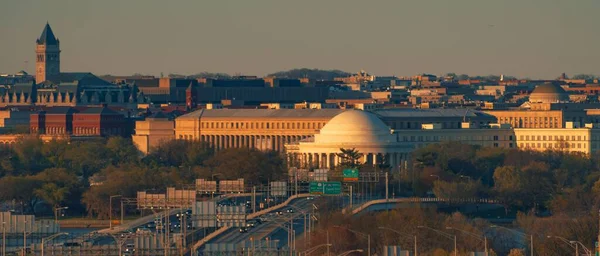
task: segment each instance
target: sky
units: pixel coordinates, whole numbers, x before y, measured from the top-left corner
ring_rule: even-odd
[[[33,74],[35,63],[35,41],[48,21],[61,42],[61,71],[88,71],[97,74],[129,75],[135,73],[158,75],[162,73],[192,74],[205,71],[262,76],[273,72],[295,68],[337,69],[353,72],[363,69],[375,75],[409,76],[421,73],[444,74],[450,72],[474,75],[504,74],[524,78],[555,78],[564,72],[570,75],[582,73],[600,75],[600,18],[600,0],[379,0],[375,1],[353,0],[81,0],[2,0],[0,11],[0,73],[15,73],[23,69]]]

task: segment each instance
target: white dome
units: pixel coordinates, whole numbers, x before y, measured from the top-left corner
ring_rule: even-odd
[[[348,110],[337,115],[328,122],[320,131],[320,133],[315,135],[315,143],[336,144],[387,144],[395,141],[395,136],[391,134],[390,128],[380,119],[372,113],[359,110]]]

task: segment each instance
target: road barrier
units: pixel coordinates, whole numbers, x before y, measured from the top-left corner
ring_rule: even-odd
[[[475,198],[467,199],[457,199],[435,198],[422,198],[411,197],[407,198],[381,199],[376,200],[372,200],[362,204],[357,207],[349,207],[342,210],[342,214],[347,214],[354,215],[364,210],[371,206],[379,204],[396,203],[441,203],[464,204],[474,203],[479,204],[500,204],[499,200],[487,199],[473,199]]]

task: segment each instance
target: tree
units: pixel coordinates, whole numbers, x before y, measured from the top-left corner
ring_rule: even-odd
[[[230,148],[218,152],[213,156],[204,162],[204,166],[210,170],[211,176],[214,174],[220,174],[219,178],[226,179],[231,179],[244,178],[245,182],[251,184],[266,183],[269,181],[284,179],[286,173],[283,159],[277,152],[263,152],[255,149],[243,148]],[[205,178],[213,178],[211,177],[202,177]]]
[[[508,211],[508,208],[512,205],[522,205],[521,196],[522,188],[524,187],[524,183],[523,178],[521,172],[517,170],[512,166],[504,166],[496,168],[494,175],[494,188],[493,188],[497,198],[504,204],[506,211]]]
[[[34,194],[48,204],[55,208],[60,206],[62,202],[66,199],[69,189],[68,187],[60,187],[53,183],[45,183],[41,188],[34,190]]]
[[[35,214],[35,207],[39,201],[38,196],[34,192],[37,188],[41,187],[42,183],[37,179],[31,176],[23,177],[7,176],[0,179],[0,201],[6,201],[15,200],[19,202],[31,212]]]
[[[299,69],[294,69],[286,71],[282,71],[270,74],[267,76],[271,76],[285,78],[293,78],[297,79],[304,78],[308,78],[318,80],[332,80],[337,77],[346,77],[350,75],[350,73],[338,70],[323,70],[315,69],[301,68]]]
[[[341,165],[347,167],[356,168],[359,164],[360,166],[360,159],[362,156],[362,154],[354,148],[350,149],[348,149],[340,148],[340,153],[336,153],[337,156],[341,158]]]
[[[599,77],[591,74],[577,74],[571,77],[573,78],[570,79],[577,80],[593,80],[598,78]]]
[[[111,159],[111,164],[115,165],[119,164],[128,163],[134,163],[138,161],[140,153],[137,149],[133,144],[130,138],[125,138],[118,136],[114,137],[111,137],[107,140],[106,145],[107,152]]]
[[[481,184],[477,181],[470,181],[448,182],[441,180],[434,181],[433,192],[438,198],[451,199],[466,199],[475,198],[479,197],[482,189]]]

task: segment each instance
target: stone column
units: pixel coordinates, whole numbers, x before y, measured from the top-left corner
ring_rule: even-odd
[[[374,166],[377,165],[377,159],[378,153],[373,153],[372,162],[372,163]]]

